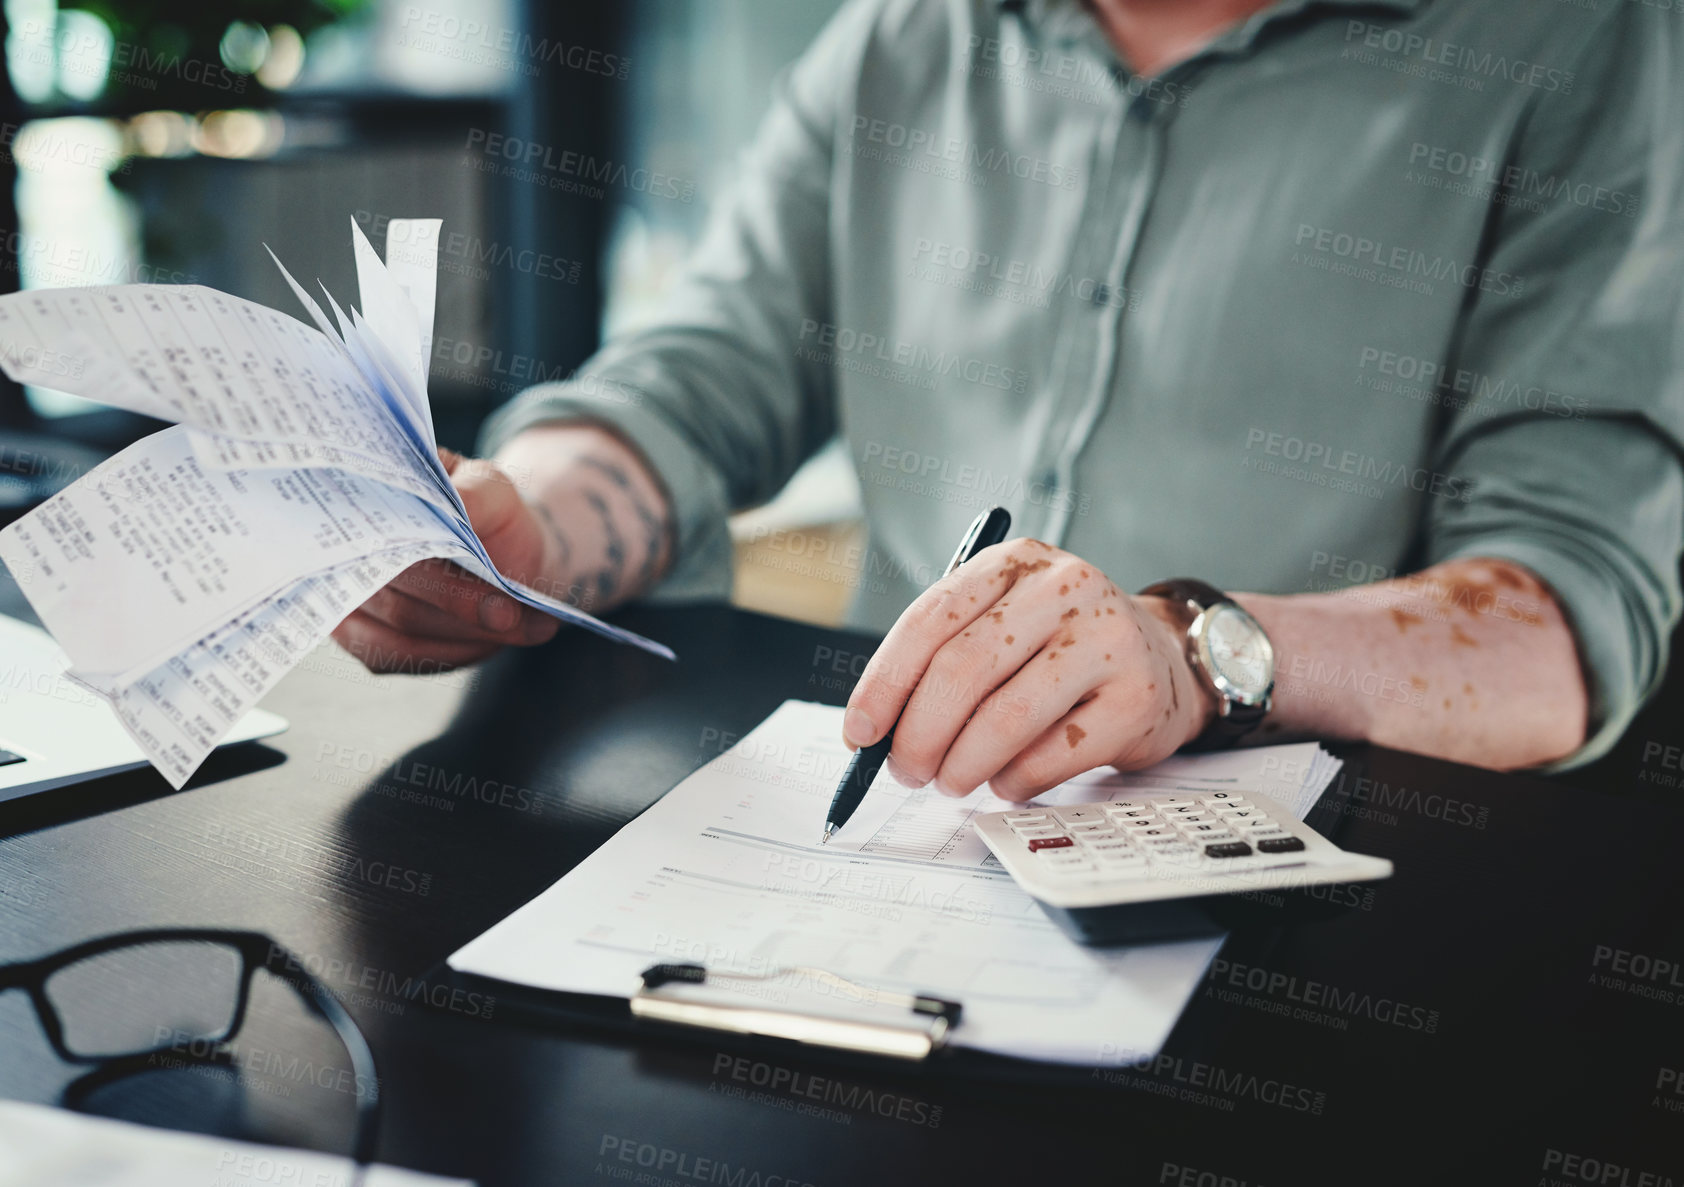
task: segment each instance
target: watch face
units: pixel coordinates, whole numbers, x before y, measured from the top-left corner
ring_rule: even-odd
[[[1240,699],[1249,703],[1262,701],[1273,681],[1273,652],[1267,636],[1252,617],[1236,605],[1222,604],[1208,610],[1203,634],[1204,648],[1213,675]]]

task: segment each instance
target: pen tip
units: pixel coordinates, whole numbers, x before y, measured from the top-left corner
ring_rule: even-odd
[[[837,830],[835,824],[827,824],[821,839],[820,844],[827,844]]]

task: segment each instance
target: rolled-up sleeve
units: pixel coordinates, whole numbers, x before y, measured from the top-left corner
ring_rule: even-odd
[[[822,352],[802,352],[803,329],[828,324],[832,304],[830,186],[837,115],[878,5],[859,1],[843,9],[799,60],[780,76],[769,111],[731,186],[712,214],[703,240],[650,326],[612,341],[567,382],[541,385],[524,392],[489,421],[480,448],[490,453],[521,430],[542,422],[592,420],[616,430],[643,454],[668,492],[677,530],[677,559],[655,597],[717,596],[730,590],[732,556],[725,518],[732,510],[767,500],[836,431],[832,372]]]
[[[1427,561],[1487,555],[1521,563],[1549,585],[1574,630],[1592,704],[1588,742],[1558,767],[1588,762],[1612,746],[1666,670],[1668,637],[1680,614],[1679,561],[1684,533],[1684,211],[1684,140],[1675,114],[1684,107],[1684,56],[1676,23],[1624,5],[1587,49],[1571,94],[1546,93],[1525,121],[1505,173],[1514,186],[1495,218],[1487,271],[1494,283],[1473,300],[1441,391],[1451,409],[1437,465],[1470,483],[1466,500],[1435,499],[1427,524]],[[1541,187],[1548,197],[1518,200]]]

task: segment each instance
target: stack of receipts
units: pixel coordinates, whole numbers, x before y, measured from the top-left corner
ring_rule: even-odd
[[[814,844],[849,753],[842,742],[840,709],[790,700],[727,752],[683,781],[552,887],[450,957],[453,970],[546,990],[627,997],[638,989],[641,970],[658,963],[701,963],[711,971],[765,979],[718,990],[720,1003],[807,1004],[814,968],[871,990],[929,994],[962,1003],[963,1019],[950,1035],[951,1044],[1021,1058],[1089,1066],[1130,1064],[1156,1056],[1223,941],[1206,939],[1107,949],[1080,946],[1059,929],[999,865],[971,825],[976,814],[1018,807],[982,791],[961,799],[906,789],[882,772],[861,806],[828,845]],[[1143,772],[1090,771],[1039,797],[1042,803],[1078,804],[1126,797],[1131,789],[1222,790],[1269,796],[1302,820],[1342,765],[1313,742],[1172,758]],[[846,1012],[847,996],[832,994],[815,1012]]]
[[[532,607],[670,658],[670,650],[500,575],[485,551],[438,456],[427,396],[439,220],[392,220],[385,264],[352,221],[361,308],[347,315],[329,294],[334,324],[283,267],[282,273],[315,325],[202,286],[140,285],[29,291],[0,298],[0,367],[11,377],[176,423],[116,455],[0,534],[0,555],[43,623],[71,658],[71,677],[108,702],[152,763],[178,789],[236,721],[358,605],[410,564],[445,557]]]

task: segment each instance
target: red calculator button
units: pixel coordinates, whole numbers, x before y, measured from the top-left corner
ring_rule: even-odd
[[[1036,838],[1028,841],[1028,847],[1030,851],[1068,847],[1074,844],[1072,838],[1066,835],[1052,837]]]

